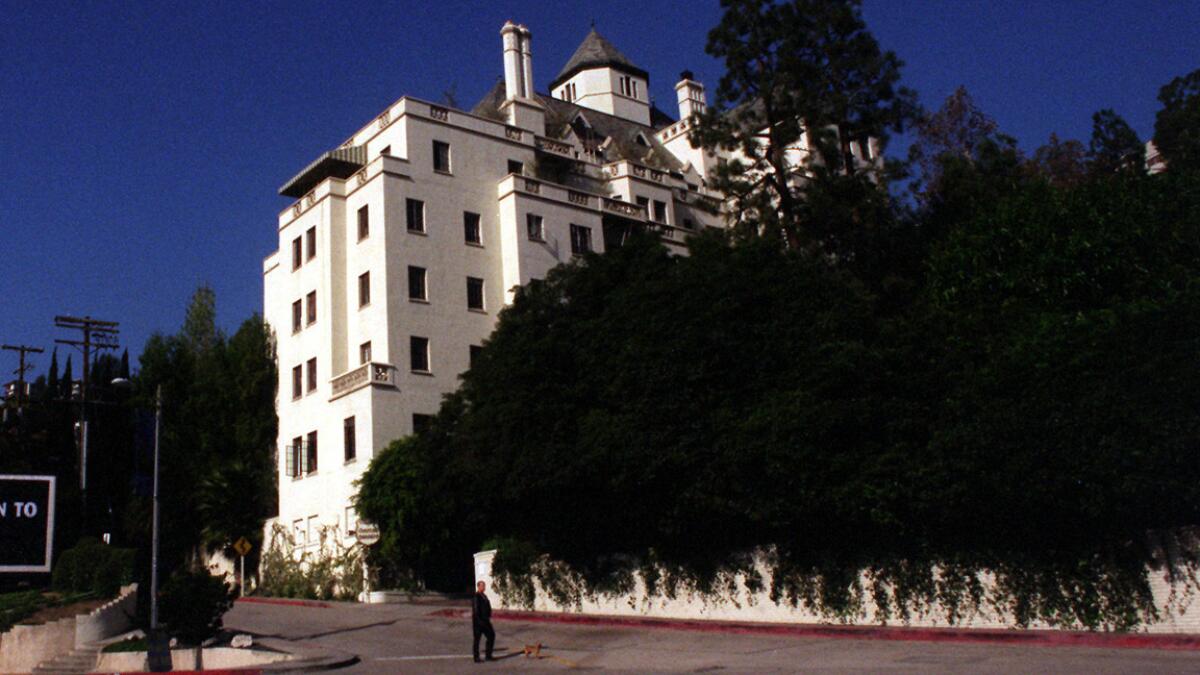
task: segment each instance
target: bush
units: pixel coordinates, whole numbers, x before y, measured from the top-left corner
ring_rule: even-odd
[[[236,596],[235,589],[221,578],[205,572],[178,571],[172,576],[163,589],[160,604],[161,617],[172,635],[189,644],[198,645],[218,632],[223,624],[223,615],[231,608]]]
[[[317,546],[308,550],[300,549],[287,531],[276,523],[269,543],[260,561],[260,581],[256,591],[259,596],[354,600],[363,590],[361,549],[356,545],[345,546],[339,527],[323,527],[319,530]]]
[[[118,593],[121,586],[130,583],[133,579],[135,550],[112,547],[90,537],[80,539],[75,546],[61,554],[52,574],[52,585],[55,590],[75,593],[92,592],[102,597],[113,597]]]

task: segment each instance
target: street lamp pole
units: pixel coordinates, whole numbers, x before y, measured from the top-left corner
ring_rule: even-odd
[[[162,407],[162,384],[156,387],[155,406],[155,431],[152,500],[152,533],[150,607],[150,627],[152,631],[158,629],[158,570],[160,505],[159,494],[159,465]]]

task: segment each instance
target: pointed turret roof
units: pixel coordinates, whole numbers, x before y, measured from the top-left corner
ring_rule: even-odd
[[[634,64],[610,42],[598,33],[593,27],[559,74],[549,85],[552,89],[582,70],[600,67],[610,67],[648,80],[648,73]]]

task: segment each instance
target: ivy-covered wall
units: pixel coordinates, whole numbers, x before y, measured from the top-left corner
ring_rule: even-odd
[[[1015,618],[1007,594],[997,592],[996,576],[986,572],[973,577],[977,584],[977,599],[954,606],[911,600],[903,612],[893,587],[878,581],[868,570],[861,573],[857,581],[858,591],[848,612],[837,615],[821,612],[816,605],[798,597],[794,603],[775,592],[768,556],[760,554],[753,562],[754,573],[739,572],[719,575],[711,590],[702,592],[686,579],[670,579],[660,574],[648,586],[644,571],[633,571],[623,588],[608,592],[590,590],[583,578],[562,564],[542,557],[525,573],[492,572],[497,550],[475,553],[475,581],[485,581],[494,608],[616,616],[796,623],[835,623],[851,625],[905,625],[922,627],[1076,629],[1083,627],[1067,623],[1053,624],[1036,620],[1022,627]],[[1165,569],[1150,569],[1148,575],[1155,619],[1128,626],[1128,630],[1157,633],[1200,633],[1200,608],[1195,567],[1177,568],[1174,582]],[[933,576],[953,584],[946,574]],[[880,600],[885,600],[888,610],[880,611]],[[1110,624],[1098,626],[1107,631],[1116,627]]]

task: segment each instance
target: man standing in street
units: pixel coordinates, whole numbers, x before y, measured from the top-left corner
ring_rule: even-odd
[[[482,662],[479,652],[480,636],[486,636],[486,660],[493,661],[493,650],[495,638],[495,633],[490,621],[491,611],[490,603],[485,593],[486,583],[480,580],[477,584],[477,589],[472,602],[473,652],[474,662]]]

